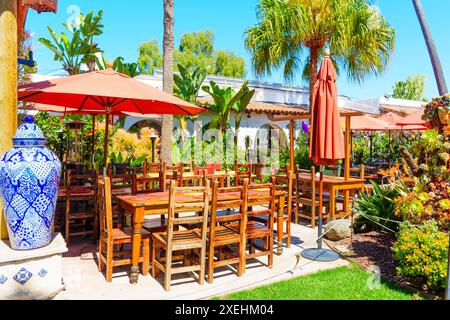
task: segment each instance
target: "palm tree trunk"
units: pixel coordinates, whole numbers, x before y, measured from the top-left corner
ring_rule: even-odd
[[[309,81],[310,93],[310,103],[309,110],[311,114],[312,100],[312,95],[317,76],[318,70],[318,65],[319,51],[321,48],[315,46],[311,46],[313,47],[310,47],[310,77]]]
[[[420,0],[413,0],[413,4],[420,23],[425,40],[431,60],[440,96],[448,93],[447,87],[440,60],[438,54],[431,32],[430,28],[425,15],[423,7]]]
[[[17,46],[18,42],[17,35],[17,4],[16,0],[2,0],[0,4],[0,63],[1,67],[0,72],[0,117],[2,120],[0,127],[0,154],[6,152],[12,145],[12,139],[17,128],[17,54],[18,50]],[[2,213],[2,209],[0,206],[0,235],[2,240],[8,237],[5,219]]]
[[[163,53],[164,57],[163,76],[163,85],[164,91],[170,94],[173,94],[173,63],[174,41],[174,0],[164,0],[164,28]],[[171,166],[172,163],[172,141],[173,119],[173,115],[163,115],[162,119],[161,140],[161,162],[164,162]]]

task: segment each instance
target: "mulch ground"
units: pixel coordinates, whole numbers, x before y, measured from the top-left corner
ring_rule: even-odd
[[[394,233],[373,231],[367,233],[357,234],[353,235],[353,240],[347,239],[335,242],[327,240],[328,245],[339,251],[345,251],[344,255],[362,267],[371,270],[375,267],[378,267],[382,275],[398,283],[411,287],[416,290],[428,293],[432,295],[437,295],[433,292],[428,292],[423,280],[419,278],[414,278],[414,279],[398,276],[396,273],[397,262],[392,258],[392,248],[396,239]],[[350,253],[345,253],[348,249]]]

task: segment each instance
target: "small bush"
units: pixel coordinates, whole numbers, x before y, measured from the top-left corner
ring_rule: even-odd
[[[438,224],[434,221],[427,221],[418,227],[406,222],[401,225],[397,237],[397,241],[392,250],[394,259],[398,261],[397,273],[401,276],[414,277],[424,277],[429,288],[433,290],[445,289],[448,264],[448,248],[449,240],[448,235],[438,230]]]

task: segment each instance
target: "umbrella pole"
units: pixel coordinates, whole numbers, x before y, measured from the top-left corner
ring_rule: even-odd
[[[94,171],[95,167],[95,128],[96,116],[94,115],[92,115],[93,124],[92,141],[92,151],[91,149],[92,155],[92,168]]]
[[[388,160],[389,164],[390,165],[391,165],[392,155],[391,140],[391,131],[389,131],[389,162]]]
[[[323,244],[322,235],[323,234],[322,230],[323,224],[323,182],[324,166],[320,166],[320,172],[319,193],[319,207],[318,236],[318,249],[322,249]]]
[[[104,148],[104,168],[106,168],[108,163],[108,147],[109,129],[109,123],[110,117],[109,110],[107,110],[106,115],[105,135]]]

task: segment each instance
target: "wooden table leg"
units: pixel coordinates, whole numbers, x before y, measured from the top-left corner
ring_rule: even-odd
[[[139,259],[141,251],[142,226],[144,219],[144,207],[140,208],[136,208],[134,215],[133,224],[133,232],[132,255],[132,263],[130,281],[132,284],[136,284],[138,282],[139,266]]]
[[[283,218],[284,210],[285,200],[284,196],[280,196],[282,197],[279,197],[278,205],[277,220],[277,238],[278,244],[277,251],[277,255],[282,255],[283,251]]]
[[[329,219],[331,220],[332,219],[334,220],[336,208],[336,195],[337,189],[333,186],[331,186],[330,197],[330,211],[329,215],[330,215]]]

